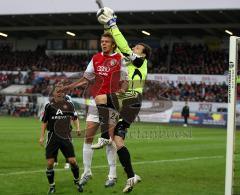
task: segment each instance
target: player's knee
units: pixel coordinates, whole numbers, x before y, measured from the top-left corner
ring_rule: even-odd
[[[103,123],[105,124],[109,122],[108,121],[109,117],[107,116],[109,112],[107,105],[108,104],[98,104],[97,106],[99,117],[99,122],[100,124]]]
[[[47,159],[47,167],[50,169],[52,169],[54,165],[54,158],[50,159]]]
[[[121,137],[122,139],[126,139],[125,138],[127,132],[127,128],[123,122],[121,120],[116,126],[114,130],[114,135]]]
[[[72,165],[73,165],[77,164],[76,159],[76,158],[71,157],[73,158],[68,158],[68,162]]]
[[[105,95],[99,95],[95,97],[95,100],[96,104],[106,104],[107,102],[107,96]]]
[[[92,144],[93,142],[93,136],[89,136],[91,137],[86,137],[85,139],[85,143],[88,144]]]
[[[93,133],[91,128],[90,128],[88,129],[87,130],[87,131],[85,135],[85,143],[90,144],[92,144],[95,134],[95,132]]]
[[[115,142],[116,146],[116,147],[117,150],[121,149],[124,145],[124,143],[122,142]]]

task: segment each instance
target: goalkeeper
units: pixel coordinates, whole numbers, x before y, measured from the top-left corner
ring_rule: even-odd
[[[130,154],[128,150],[124,145],[124,141],[127,130],[135,119],[139,112],[141,107],[143,87],[147,76],[147,61],[150,57],[151,49],[148,45],[143,43],[139,43],[131,49],[128,44],[124,37],[118,28],[116,24],[116,17],[111,9],[107,8],[99,9],[97,16],[100,23],[104,25],[105,30],[109,31],[112,35],[116,43],[118,48],[124,57],[125,61],[127,61],[127,68],[129,81],[129,87],[127,92],[118,93],[114,93],[105,95],[97,96],[95,99],[97,105],[107,105],[114,108],[120,112],[121,120],[117,124],[114,130],[114,141],[116,145],[117,149],[117,153],[119,157],[120,162],[124,168],[128,178],[127,183],[122,192],[130,192],[133,188],[134,185],[141,181],[140,177],[134,173],[131,162]],[[104,146],[104,142],[99,142],[91,147],[93,148],[100,148]]]

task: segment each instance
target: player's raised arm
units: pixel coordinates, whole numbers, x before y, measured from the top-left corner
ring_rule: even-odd
[[[125,38],[122,34],[118,27],[116,23],[117,22],[117,18],[112,9],[104,7],[104,11],[100,12],[102,14],[97,14],[98,21],[102,24],[104,24],[104,28],[106,29],[108,27],[116,43],[118,48],[123,55],[127,58],[127,60],[131,61],[134,66],[138,68],[140,68],[144,63],[145,59],[148,59],[149,57],[150,56],[145,54],[146,52],[140,51],[142,48],[134,48],[140,44],[137,45],[132,49],[129,47],[128,43]],[[148,47],[146,44],[141,43],[140,45],[144,48],[147,48],[147,49],[148,51]],[[147,51],[147,52],[148,53],[150,52]]]
[[[94,69],[92,60],[91,60],[88,65],[87,68],[84,73],[83,77],[76,81],[68,85],[61,88],[60,91],[61,91],[65,92],[73,89],[79,87],[86,85],[91,81],[95,79]]]
[[[105,31],[109,32],[112,34],[119,49],[123,54],[128,54],[128,55],[132,53],[132,51],[128,44],[128,43],[118,28],[116,22],[117,22],[117,18],[113,10],[109,8],[105,7],[105,8],[98,10],[97,15],[98,22],[104,25],[104,27]]]

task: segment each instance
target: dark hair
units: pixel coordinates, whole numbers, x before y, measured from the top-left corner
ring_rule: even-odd
[[[66,85],[67,82],[65,81],[58,81],[57,83],[53,84],[49,94],[49,96],[53,96],[54,91],[55,93],[56,88],[61,87],[65,85]]]
[[[150,46],[144,43],[138,43],[138,45],[142,45],[144,47],[143,52],[145,55],[146,53],[146,57],[144,57],[148,60],[150,58],[151,54],[151,50],[152,50]]]
[[[106,32],[102,34],[101,37],[102,38],[103,37],[107,37],[112,39],[112,43],[115,45],[113,49],[115,50],[117,47],[116,43],[111,33],[110,32]]]

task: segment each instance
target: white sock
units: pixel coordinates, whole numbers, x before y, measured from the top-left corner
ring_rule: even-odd
[[[91,168],[92,159],[93,153],[93,149],[91,149],[91,144],[84,143],[83,148],[83,160],[84,170],[84,174],[91,175],[92,175]]]
[[[106,144],[106,153],[109,166],[109,173],[108,177],[111,178],[117,178],[116,169],[116,149],[112,144],[108,144],[107,146]]]

